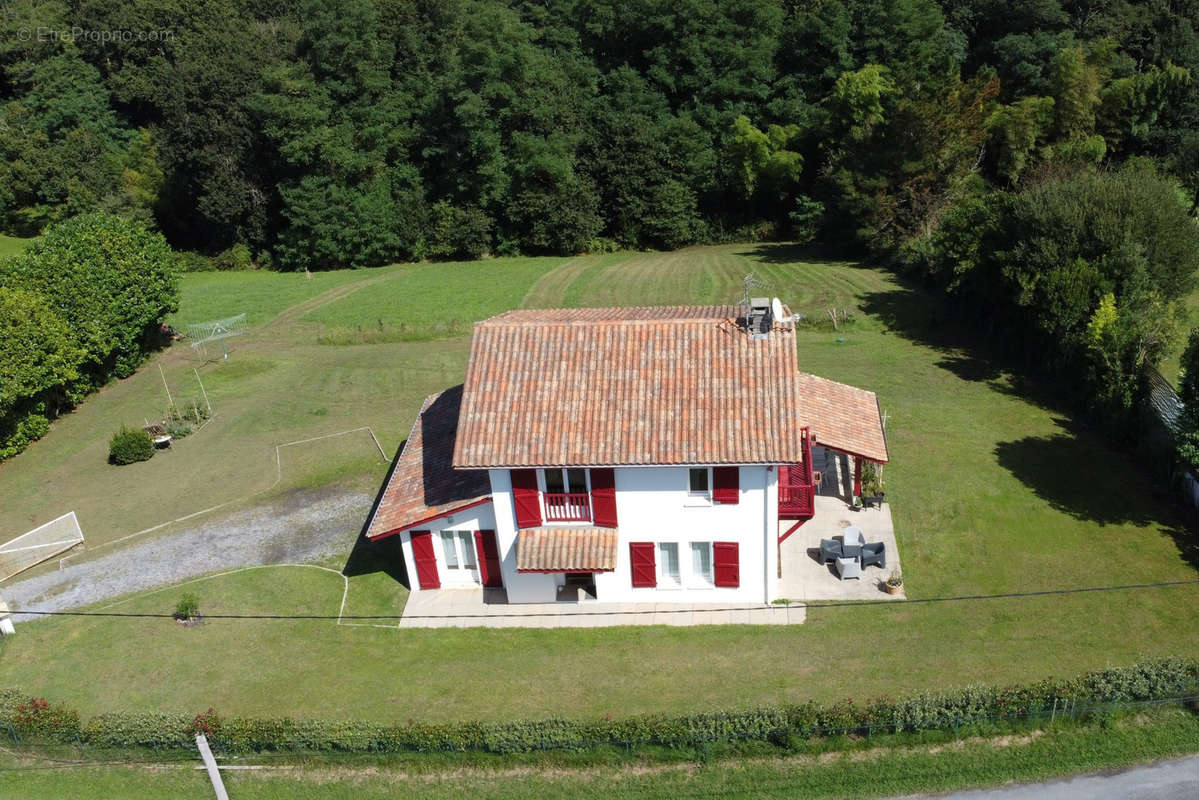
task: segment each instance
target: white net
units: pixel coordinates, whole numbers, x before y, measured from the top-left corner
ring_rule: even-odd
[[[84,536],[73,511],[0,545],[0,582],[15,575],[84,542]]]
[[[187,324],[187,334],[193,348],[203,345],[209,342],[223,339],[241,334],[246,331],[246,314],[242,313],[235,316],[223,319],[197,323]]]

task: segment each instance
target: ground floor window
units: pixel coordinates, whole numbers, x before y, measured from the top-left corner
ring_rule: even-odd
[[[714,583],[712,549],[712,542],[691,542],[691,577],[697,585],[703,587],[711,587]]]
[[[441,531],[440,535],[447,569],[461,569],[474,570],[478,569],[473,540],[473,533],[469,531]]]
[[[659,570],[658,579],[659,588],[678,588],[681,584],[681,577],[679,561],[679,543],[659,543],[658,547],[659,551],[658,566]]]

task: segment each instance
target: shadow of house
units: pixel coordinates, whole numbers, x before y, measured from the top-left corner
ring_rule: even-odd
[[[366,535],[371,523],[375,516],[398,465],[407,441],[405,440],[398,448],[385,478],[361,527],[353,548],[341,572],[347,577],[383,572],[409,589],[402,547],[400,541],[394,537],[378,541],[371,541]]]
[[[343,572],[347,575],[384,571],[409,588],[400,537],[392,535],[426,520],[432,520],[459,507],[475,505],[485,501],[491,493],[487,470],[454,470],[452,463],[464,386],[458,385],[426,400],[408,438],[400,449],[379,492]]]

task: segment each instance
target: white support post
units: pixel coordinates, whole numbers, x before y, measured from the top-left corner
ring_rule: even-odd
[[[203,733],[197,733],[195,738],[197,747],[203,760],[212,784],[217,800],[229,800],[217,765]]]

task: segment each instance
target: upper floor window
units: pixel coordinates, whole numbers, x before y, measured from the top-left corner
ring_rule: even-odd
[[[577,468],[553,469],[543,469],[545,492],[553,494],[576,494],[588,492],[586,469]]]
[[[587,478],[587,470],[575,468],[550,468],[541,471],[544,490],[542,497],[542,517],[545,522],[592,522],[591,504]]]
[[[711,470],[708,466],[688,469],[688,499],[694,504],[707,504],[711,499]]]

